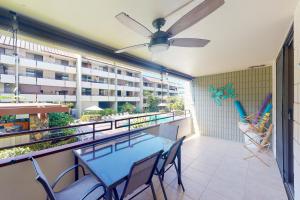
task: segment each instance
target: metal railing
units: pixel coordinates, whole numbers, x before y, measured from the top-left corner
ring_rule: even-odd
[[[167,119],[171,119],[168,122],[183,118],[191,116],[189,110],[179,112],[159,113],[137,116],[114,120],[110,120],[88,123],[73,125],[62,127],[57,127],[44,129],[23,131],[19,132],[5,133],[0,134],[0,141],[6,138],[18,138],[23,136],[27,136],[28,141],[17,144],[9,145],[0,147],[0,151],[3,150],[10,149],[18,147],[26,147],[37,144],[49,142],[55,144],[59,142],[67,140],[72,138],[76,138],[80,141],[81,140],[79,136],[82,136],[92,134],[91,137],[92,140],[96,140],[96,134],[99,133],[116,129],[124,128],[126,127],[128,131],[131,131],[133,127],[137,125],[144,124],[143,128],[144,127],[155,125],[161,122],[167,122],[161,120]],[[66,134],[68,130],[74,131],[72,133]],[[142,119],[142,122],[137,120]]]

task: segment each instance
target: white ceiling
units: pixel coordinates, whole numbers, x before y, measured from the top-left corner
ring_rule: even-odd
[[[176,70],[195,76],[218,73],[243,69],[253,65],[270,64],[276,57],[277,53],[292,22],[294,10],[298,0],[225,0],[225,4],[215,12],[200,22],[179,34],[175,37],[194,37],[212,40],[205,48],[188,48],[172,47],[166,52],[153,58],[147,49],[130,51],[130,53],[148,60],[155,59],[154,61]],[[145,25],[153,31],[152,23],[153,19],[164,16],[174,10],[189,0],[87,0],[89,1],[78,0],[0,0],[0,6],[4,7],[25,15],[55,26],[116,48],[120,48],[136,44],[148,42],[147,39],[130,30],[116,20],[114,16],[121,12],[125,12],[138,21]],[[168,18],[164,28],[166,29],[189,10],[203,0],[195,0],[192,4]]]

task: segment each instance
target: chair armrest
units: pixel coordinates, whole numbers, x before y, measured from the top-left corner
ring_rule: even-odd
[[[52,187],[53,190],[54,188],[57,184],[66,174],[75,169],[79,167],[82,169],[83,175],[86,175],[85,171],[83,166],[79,164],[75,165],[69,168],[64,171],[58,176],[54,182],[51,187]]]
[[[105,194],[106,193],[105,188],[101,183],[99,183],[90,188],[80,200],[83,200],[91,193],[96,189],[99,187],[103,187],[103,192],[104,190],[103,194],[99,197],[99,199],[103,197]]]

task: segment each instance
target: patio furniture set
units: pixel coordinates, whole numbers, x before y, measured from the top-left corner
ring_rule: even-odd
[[[127,199],[132,199],[150,187],[154,200],[158,199],[152,181],[153,176],[157,176],[165,199],[167,200],[167,196],[164,185],[164,177],[166,172],[173,166],[177,173],[178,183],[185,191],[181,178],[181,147],[185,137],[178,138],[178,132],[179,126],[175,126],[166,124],[161,124],[159,128],[159,134],[157,136],[143,132],[134,133],[128,137],[117,139],[112,142],[106,143],[97,143],[73,150],[75,161],[75,165],[62,172],[52,184],[50,184],[40,168],[37,161],[33,158],[31,158],[36,174],[36,179],[43,187],[49,200],[66,200],[71,199],[86,200],[103,199],[110,200],[114,199],[118,200]],[[75,169],[75,182],[59,191],[55,191],[56,186],[64,176]],[[79,178],[80,171],[83,175]],[[86,174],[86,168],[90,173]]]

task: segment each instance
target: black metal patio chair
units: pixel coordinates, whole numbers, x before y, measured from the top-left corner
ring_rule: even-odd
[[[120,200],[122,200],[129,195],[133,194],[137,189],[143,186],[143,189],[142,189],[136,193],[131,197],[128,199],[132,199],[150,187],[152,192],[153,198],[156,200],[156,196],[152,180],[158,161],[161,156],[163,151],[159,151],[159,152],[153,154],[139,161],[134,163],[131,168],[130,172],[126,181],[125,181],[114,189],[114,193],[115,199]]]
[[[178,167],[176,163],[176,158],[180,150],[182,144],[185,138],[185,136],[183,137],[173,144],[167,154],[162,156],[158,162],[157,167],[157,171],[156,169],[155,175],[157,175],[159,179],[159,181],[161,185],[164,197],[167,200],[167,197],[163,183],[164,176],[167,171],[173,166],[175,167],[176,172],[179,179],[179,183],[184,191],[185,191],[181,178],[181,175],[178,169]]]
[[[47,199],[54,200],[95,200],[100,199],[105,195],[105,190],[101,183],[96,180],[92,175],[87,175],[82,165],[75,165],[67,169],[60,174],[51,186],[46,177],[40,168],[38,162],[33,158],[31,158],[34,169],[36,173],[36,181],[40,182],[47,194]],[[78,180],[58,192],[55,192],[54,189],[58,182],[68,173],[77,168],[81,168],[84,176]]]
[[[175,141],[177,140],[179,127],[178,125],[161,124],[160,123],[159,130],[159,136]]]

